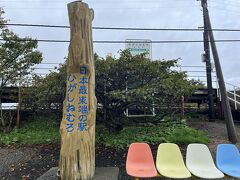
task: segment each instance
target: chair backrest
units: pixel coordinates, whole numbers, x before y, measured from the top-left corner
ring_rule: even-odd
[[[191,144],[187,146],[186,162],[186,166],[189,168],[194,166],[198,166],[198,168],[204,167],[202,168],[211,167],[215,167],[215,164],[212,157],[210,152],[207,146],[203,144]]]
[[[178,145],[171,143],[163,143],[159,145],[157,155],[157,167],[160,169],[165,169],[170,166],[182,167],[185,166],[181,152],[178,146]]]
[[[230,164],[231,166],[240,165],[240,154],[238,149],[235,145],[231,144],[219,144],[217,147],[216,159],[216,163],[218,167],[225,166]]]
[[[129,165],[130,166],[135,165],[137,167],[142,165],[146,166],[147,165],[151,166],[154,165],[154,161],[153,159],[152,152],[149,145],[145,143],[132,143],[129,148],[127,157],[126,166],[127,170]]]

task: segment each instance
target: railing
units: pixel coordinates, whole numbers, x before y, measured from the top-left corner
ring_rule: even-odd
[[[178,69],[179,71],[183,71],[187,72],[189,78],[191,79],[195,79],[206,84],[206,71],[205,66],[182,66],[178,67]],[[225,83],[227,91],[228,97],[232,106],[235,110],[240,110],[240,87],[234,85],[230,83]],[[221,101],[221,96],[220,89],[218,83],[218,81],[216,75],[215,69],[213,66],[212,74],[212,78],[213,88],[216,88],[217,90],[217,98],[218,96]]]
[[[240,87],[238,87],[230,83],[225,83],[226,85],[226,87],[228,95],[228,99],[233,103],[234,103],[234,109],[236,110],[240,110]]]
[[[180,71],[180,72],[182,71],[187,73],[189,79],[194,79],[194,80],[202,82],[204,84],[208,83],[207,82],[206,77],[207,79],[206,72],[206,67],[204,66],[199,66],[201,65],[197,66],[191,65],[186,66],[188,65],[182,65],[184,66],[180,66],[172,68],[174,70]],[[215,71],[213,68],[212,75],[212,79],[213,87],[216,88],[217,84],[217,80],[215,72]]]

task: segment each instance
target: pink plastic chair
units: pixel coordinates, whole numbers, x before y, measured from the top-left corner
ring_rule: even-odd
[[[135,177],[136,180],[140,178],[147,178],[156,177],[157,175],[157,171],[154,162],[152,154],[152,152],[149,145],[145,143],[132,143],[129,148],[127,158],[126,164],[126,168],[127,174],[133,177]]]

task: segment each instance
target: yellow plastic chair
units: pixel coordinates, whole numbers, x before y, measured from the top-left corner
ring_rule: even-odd
[[[170,178],[182,179],[183,178],[190,178],[191,176],[191,174],[186,167],[184,163],[183,158],[181,152],[179,148],[176,144],[170,143],[163,143],[159,145],[157,155],[156,161],[156,165],[157,169],[160,174],[161,175]]]

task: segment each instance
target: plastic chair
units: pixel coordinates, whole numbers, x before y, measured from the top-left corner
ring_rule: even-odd
[[[135,179],[143,178],[147,178],[156,177],[157,175],[157,170],[156,170],[152,154],[151,150],[149,145],[145,143],[132,143],[129,148],[127,157],[126,166],[126,170],[128,175],[135,177]]]
[[[187,178],[191,177],[191,174],[187,169],[184,163],[183,158],[181,152],[179,148],[176,144],[170,143],[164,143],[159,145],[157,155],[156,162],[156,166],[159,173],[164,176],[170,178],[176,178],[178,179],[183,178]]]
[[[217,167],[224,173],[228,175],[236,178],[240,178],[240,154],[238,149],[235,145],[231,144],[221,144],[217,146],[216,163]]]
[[[207,146],[203,144],[189,144],[187,148],[186,161],[186,165],[189,171],[194,175],[198,177],[208,179],[212,179],[223,178],[224,176],[224,174],[216,168],[216,167],[210,152]]]

